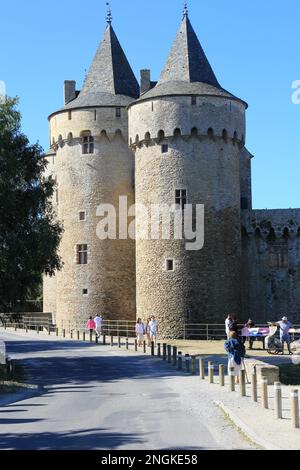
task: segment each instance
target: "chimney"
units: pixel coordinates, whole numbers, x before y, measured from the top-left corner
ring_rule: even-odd
[[[151,71],[148,69],[144,69],[140,71],[141,77],[141,85],[140,87],[141,91],[141,95],[145,93],[151,89]]]
[[[64,83],[64,102],[65,106],[67,104],[76,98],[76,81],[72,80],[66,80]]]

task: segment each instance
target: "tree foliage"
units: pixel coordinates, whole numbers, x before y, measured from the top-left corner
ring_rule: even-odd
[[[28,139],[21,131],[21,117],[17,108],[19,100],[7,98],[4,102],[0,103],[0,310],[7,311],[14,302],[18,300],[22,301],[34,296],[40,286],[43,272],[52,275],[61,268],[61,260],[58,254],[58,249],[63,228],[55,217],[51,201],[52,196],[55,189],[55,181],[51,178],[45,178],[44,173],[48,163],[39,144],[31,145]]]

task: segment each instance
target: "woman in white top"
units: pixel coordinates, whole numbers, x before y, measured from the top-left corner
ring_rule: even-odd
[[[138,346],[141,347],[143,343],[144,337],[144,326],[141,319],[140,318],[137,320],[136,327],[136,333],[138,342]]]

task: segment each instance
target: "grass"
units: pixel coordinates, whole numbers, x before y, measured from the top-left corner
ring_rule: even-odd
[[[281,364],[277,367],[279,367],[280,375],[280,380],[282,384],[289,385],[300,385],[300,365],[288,364]]]

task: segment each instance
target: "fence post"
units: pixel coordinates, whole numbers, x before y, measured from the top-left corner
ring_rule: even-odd
[[[176,366],[177,364],[177,347],[175,346],[173,346],[173,366]]]
[[[172,355],[172,347],[171,345],[167,345],[167,362],[170,363],[171,363]]]
[[[281,383],[279,382],[275,382],[274,387],[275,405],[275,415],[277,419],[282,419],[283,416],[282,411],[282,390]]]
[[[118,337],[118,347],[121,348],[121,338],[119,334]]]
[[[246,397],[246,385],[245,370],[241,370],[240,373],[240,393],[242,397]]]
[[[268,409],[268,381],[266,377],[263,377],[261,381],[261,391],[262,401],[262,405],[264,409]]]
[[[81,331],[77,330],[77,340],[80,340],[80,332]]]
[[[225,367],[222,363],[220,366],[219,364],[219,382],[221,387],[224,387],[225,385]]]
[[[209,383],[212,384],[214,383],[214,366],[213,362],[209,361],[208,364],[209,379]]]
[[[206,328],[206,332],[207,342],[209,339],[209,326],[207,323]]]
[[[201,380],[205,380],[205,359],[201,358],[199,360],[199,366],[200,378]]]
[[[70,332],[70,338],[73,339],[73,329],[71,329]]]
[[[103,334],[103,345],[106,345],[106,334]]]
[[[135,352],[139,351],[138,350],[138,342],[136,338],[135,340]]]
[[[181,371],[182,369],[182,352],[178,352],[178,370]]]
[[[157,345],[157,355],[160,359],[161,355],[161,345],[159,342]]]
[[[252,398],[254,402],[258,402],[257,382],[257,371],[255,366],[252,373]]]
[[[167,352],[167,347],[166,343],[163,343],[163,360],[166,361],[166,355],[167,357],[166,350]]]
[[[129,340],[127,336],[126,341],[126,348],[128,351],[129,347]]]
[[[114,345],[114,338],[112,334],[111,336],[111,347],[115,346]]]
[[[66,331],[67,330],[63,329],[63,338],[67,337],[66,336]],[[39,327],[38,326],[38,328],[39,328]]]
[[[190,373],[190,355],[188,354],[185,355],[185,360],[186,372],[189,373]]]
[[[86,334],[84,330],[83,335],[83,341],[86,341]]]
[[[292,424],[294,429],[299,429],[300,425],[299,420],[299,394],[298,390],[292,390],[291,394],[291,398],[292,404],[291,402],[292,418]]]
[[[147,351],[147,346],[146,341],[145,339],[143,342],[143,351],[145,355]]]
[[[191,365],[191,371],[192,375],[195,375],[196,373],[196,357],[194,356],[192,356]]]

